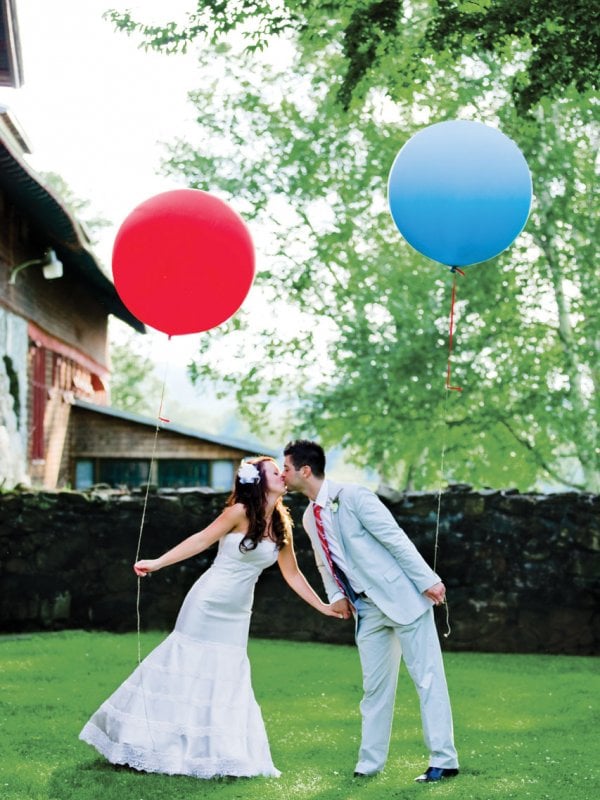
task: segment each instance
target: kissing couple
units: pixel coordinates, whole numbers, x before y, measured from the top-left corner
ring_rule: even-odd
[[[92,745],[111,762],[143,771],[193,776],[198,778],[280,776],[271,756],[263,719],[252,689],[247,644],[255,583],[263,570],[277,562],[285,581],[305,602],[324,615],[343,620],[354,616],[357,645],[363,674],[362,735],[354,775],[358,780],[381,772],[387,760],[400,661],[402,657],[419,696],[424,742],[429,754],[428,768],[414,780],[424,783],[435,782],[458,775],[458,761],[453,739],[452,716],[440,645],[433,617],[433,606],[445,602],[445,586],[376,495],[362,486],[331,481],[325,475],[325,454],[319,443],[300,439],[285,445],[283,471],[272,458],[261,456],[244,461],[236,472],[233,489],[221,514],[203,530],[194,533],[157,558],[140,560],[132,567],[139,578],[196,555],[218,542],[218,550],[212,566],[199,577],[184,599],[173,630],[95,712],[80,732],[80,739]],[[324,603],[299,570],[294,551],[291,516],[282,499],[287,490],[303,493],[309,500],[303,519],[329,603]]]

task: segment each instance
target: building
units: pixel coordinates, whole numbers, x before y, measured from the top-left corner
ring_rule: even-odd
[[[17,88],[23,84],[23,71],[16,10],[16,0],[0,0],[0,86]]]
[[[107,345],[108,315],[114,314],[142,333],[144,328],[123,305],[110,280],[101,269],[92,252],[87,233],[62,203],[26,163],[25,156],[30,151],[26,138],[8,109],[0,106],[0,351],[1,355],[0,378],[2,445],[11,449],[3,454],[3,478],[9,481],[25,474],[35,483],[50,487],[56,485],[72,398],[79,397],[101,404],[107,403],[109,371]]]
[[[147,481],[160,486],[211,486],[222,490],[231,486],[234,467],[241,458],[256,452],[256,445],[161,422],[160,436],[155,436],[157,421],[111,408],[108,348],[108,316],[112,313],[141,333],[145,327],[124,307],[112,284],[93,255],[86,232],[60,200],[27,165],[23,156],[30,151],[25,136],[8,110],[0,107],[0,483],[7,487],[23,482],[50,489],[61,487],[84,488],[96,483],[134,487]]]
[[[231,486],[234,467],[242,457],[256,452],[254,444],[225,439],[174,425],[161,425],[160,437],[156,435],[156,421],[110,409],[110,369],[108,349],[108,320],[111,313],[142,334],[146,329],[122,303],[111,280],[94,255],[88,233],[62,200],[27,163],[30,145],[17,120],[6,107],[0,106],[0,488],[9,488],[21,483],[51,489],[63,487],[83,488],[96,483],[136,486],[147,481],[164,486],[211,486],[221,489]],[[18,89],[23,79],[14,0],[0,0],[0,84]]]
[[[257,446],[241,440],[214,435],[168,422],[157,422],[141,416],[107,407],[95,406],[85,401],[76,400],[71,412],[70,443],[66,450],[61,472],[61,481],[71,483],[76,489],[83,489],[95,484],[132,487],[144,485],[148,481],[155,486],[182,488],[205,486],[220,490],[229,490],[233,483],[234,471],[242,458],[256,453]],[[275,452],[262,449],[262,454],[276,456]],[[155,441],[154,454],[148,446]]]

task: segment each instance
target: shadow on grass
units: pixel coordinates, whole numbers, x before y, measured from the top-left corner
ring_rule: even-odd
[[[291,772],[286,776],[279,779],[267,778],[246,778],[226,777],[206,780],[177,775],[172,776],[141,772],[125,766],[112,765],[101,758],[55,769],[48,783],[48,800],[199,800],[206,797],[221,800],[324,800],[380,800],[383,789],[391,788],[378,776],[360,779],[353,778],[352,773],[323,775],[313,768]],[[396,800],[405,799],[404,792],[384,792]]]
[[[205,796],[208,791],[235,785],[243,791],[244,785],[248,785],[249,778],[224,777],[207,781],[180,775],[166,775],[143,772],[124,765],[114,765],[100,758],[92,760],[54,770],[48,784],[48,800],[55,800],[143,800],[153,800],[157,798],[166,800]]]

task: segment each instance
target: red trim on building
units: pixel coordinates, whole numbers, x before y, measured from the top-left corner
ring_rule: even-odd
[[[53,336],[45,332],[34,323],[30,321],[28,323],[28,332],[29,338],[38,344],[75,362],[93,374],[99,376],[103,381],[108,379],[110,373],[107,367],[100,364],[90,357],[82,353],[76,348],[57,339]]]
[[[31,436],[31,460],[41,460],[45,459],[44,430],[44,419],[48,393],[48,388],[46,384],[46,349],[42,346],[32,347],[32,413]]]

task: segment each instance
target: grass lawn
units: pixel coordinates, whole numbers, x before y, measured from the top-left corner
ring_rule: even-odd
[[[90,747],[77,739],[79,731],[93,711],[135,666],[137,655],[136,635],[75,632],[0,637],[0,799],[5,800],[230,800],[384,800],[388,798],[478,800],[525,798],[536,800],[597,800],[600,796],[600,728],[597,721],[600,702],[600,671],[598,659],[576,657],[450,653],[445,658],[454,710],[456,741],[462,766],[460,777],[434,785],[416,785],[413,780],[428,764],[422,743],[416,694],[405,670],[401,671],[390,758],[383,774],[369,779],[352,778],[359,738],[360,674],[356,650],[352,647],[264,640],[251,641],[250,648],[254,687],[268,730],[274,762],[283,773],[280,779],[228,779],[205,781],[184,777],[147,774],[112,767]],[[143,635],[142,647],[145,654],[165,636],[157,633]]]

